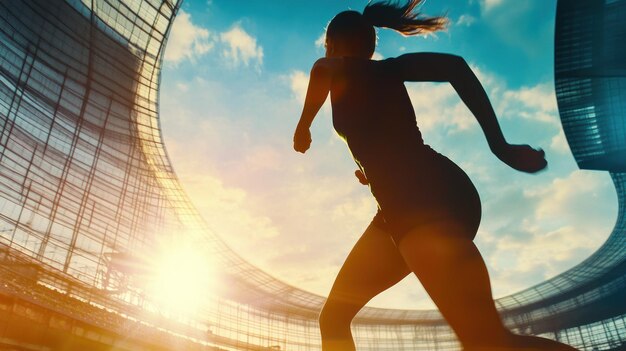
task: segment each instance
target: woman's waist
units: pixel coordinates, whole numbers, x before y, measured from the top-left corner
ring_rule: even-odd
[[[429,148],[423,154],[406,160],[391,162],[365,163],[361,165],[369,182],[372,193],[378,198],[394,198],[406,196],[410,196],[416,192],[427,192],[436,188],[449,187],[457,183],[464,183],[470,180],[464,171],[446,157]]]
[[[376,177],[393,174],[397,175],[404,174],[408,175],[428,168],[442,156],[427,145],[423,144],[413,144],[401,148],[393,147],[378,147],[365,153],[353,152],[355,159],[363,168],[368,177]]]

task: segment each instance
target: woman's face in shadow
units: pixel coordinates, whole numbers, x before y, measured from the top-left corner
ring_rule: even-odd
[[[336,51],[334,46],[332,42],[327,39],[326,38],[325,45],[325,57],[329,58],[334,57],[335,51]]]

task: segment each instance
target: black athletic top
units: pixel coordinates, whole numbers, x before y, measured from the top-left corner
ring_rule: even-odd
[[[343,66],[333,73],[331,95],[333,125],[338,134],[346,141],[354,159],[364,172],[370,184],[371,189],[396,239],[416,226],[432,220],[462,219],[477,228],[480,218],[480,200],[474,187],[465,173],[446,157],[437,153],[424,143],[417,124],[413,107],[404,84],[404,79],[396,67],[394,58],[378,61],[343,57]]]
[[[337,132],[346,141],[354,159],[361,168],[369,181],[372,193],[376,199],[393,238],[397,242],[411,229],[430,221],[443,220],[456,220],[465,223],[472,239],[480,222],[480,199],[471,181],[463,171],[446,157],[436,152],[424,143],[415,118],[415,113],[401,75],[393,58],[381,61],[374,61],[356,58],[343,58],[343,67],[334,71],[331,89],[331,99],[333,110],[333,124]],[[380,212],[377,216],[380,223]]]
[[[429,149],[424,144],[421,134],[417,125],[415,113],[403,81],[395,68],[395,59],[388,59],[380,61],[343,57],[343,68],[334,73],[331,90],[333,124],[336,131],[347,143],[354,159],[360,165],[369,181],[373,192],[381,206],[407,191],[409,187],[415,187],[415,178],[424,161],[419,151]]]

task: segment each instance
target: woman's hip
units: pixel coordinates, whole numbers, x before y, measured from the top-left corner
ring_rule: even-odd
[[[479,194],[466,173],[450,160],[444,156],[438,154],[426,164],[422,164],[416,172],[409,171],[392,186],[387,189],[377,189],[373,184],[372,189],[386,220],[394,235],[399,237],[415,227],[436,221],[455,221],[467,228],[465,236],[475,237],[481,217],[481,206]]]

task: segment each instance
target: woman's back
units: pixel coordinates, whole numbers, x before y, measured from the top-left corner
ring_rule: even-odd
[[[416,153],[425,146],[417,125],[414,110],[402,79],[395,68],[395,59],[376,61],[358,58],[344,57],[337,61],[333,74],[331,89],[333,124],[338,133],[347,143],[355,159],[364,169],[370,181],[375,181],[378,173],[382,171],[396,173],[412,163],[417,162]]]

